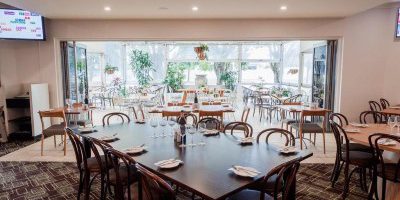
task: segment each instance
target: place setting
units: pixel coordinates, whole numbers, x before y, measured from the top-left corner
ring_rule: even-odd
[[[284,147],[280,147],[278,150],[281,154],[285,155],[289,155],[298,153],[298,149],[294,146],[282,146]]]
[[[155,163],[153,164],[156,166],[160,169],[173,169],[177,168],[182,165],[183,165],[184,162],[183,161],[178,159],[179,158],[171,158],[173,159],[162,160]]]
[[[244,137],[246,138],[241,138],[236,141],[238,141],[240,145],[252,145],[254,140],[254,138],[252,137]]]
[[[118,136],[117,138],[118,133],[116,133],[112,135],[111,136],[107,135],[99,137],[98,139],[103,141],[109,143],[119,140]]]
[[[232,165],[232,167],[227,170],[234,172],[233,173],[241,177],[245,177],[252,178],[257,177],[261,172],[251,167],[246,167],[238,165]]]
[[[98,132],[98,130],[97,130],[92,127],[82,127],[84,128],[79,128],[78,130],[80,134],[88,134],[96,132]]]
[[[129,155],[134,156],[140,155],[147,152],[147,148],[144,143],[143,145],[142,143],[142,145],[129,148],[128,148],[123,151]]]

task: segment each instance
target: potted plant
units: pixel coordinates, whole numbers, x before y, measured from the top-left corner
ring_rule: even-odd
[[[153,64],[151,60],[150,55],[146,52],[139,50],[133,50],[130,54],[130,65],[135,75],[138,82],[141,87],[146,87],[150,85],[150,83],[153,79],[150,75],[150,71],[155,71],[153,67],[152,66]]]
[[[203,60],[207,59],[207,54],[205,53],[209,51],[208,45],[207,47],[207,44],[200,44],[200,46],[196,47],[194,47],[194,51],[195,51],[199,60]]]
[[[170,87],[173,91],[174,92],[182,88],[183,82],[185,77],[184,72],[185,66],[181,64],[177,63],[170,63],[167,69],[166,77],[165,78],[164,83]]]
[[[237,81],[237,73],[233,71],[225,71],[227,72],[223,72],[220,76],[220,79],[224,84],[227,89],[233,90]]]
[[[106,64],[105,69],[104,67],[104,72],[107,74],[111,75],[112,74],[119,69],[116,67],[111,66],[110,64]]]

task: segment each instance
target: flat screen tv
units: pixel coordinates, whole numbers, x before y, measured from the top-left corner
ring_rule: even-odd
[[[397,11],[397,15],[396,28],[396,38],[400,38],[400,7]]]
[[[22,10],[6,9],[0,9],[0,39],[10,39],[33,40],[45,40],[45,36],[44,17],[36,13]]]

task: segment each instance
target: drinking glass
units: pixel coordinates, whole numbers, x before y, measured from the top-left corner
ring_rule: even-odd
[[[165,126],[167,125],[167,121],[166,118],[162,118],[160,122],[159,123],[160,126],[164,128],[163,129],[162,137],[166,137],[165,132]]]
[[[200,135],[199,133],[200,137],[200,140],[199,145],[201,146],[206,144],[203,139],[204,135],[204,134],[207,130],[206,127],[206,123],[199,123],[198,128]]]
[[[186,141],[184,141],[184,139],[186,135],[186,131],[182,132],[184,133],[180,132],[181,142],[182,143],[178,146],[182,148],[186,147]]]
[[[154,138],[158,138],[158,136],[156,134],[156,129],[158,125],[158,122],[156,118],[152,118],[150,121],[151,128],[152,126],[154,129],[153,136],[150,137]]]
[[[397,117],[388,117],[388,122],[387,122],[389,126],[391,129],[391,133],[393,133],[393,130],[396,125],[397,127],[398,121]]]
[[[173,128],[175,124],[175,121],[174,121],[170,119],[168,122],[168,124],[171,128],[171,132],[170,136],[173,136],[174,135],[174,131]]]
[[[196,146],[196,144],[194,142],[194,135],[196,132],[196,128],[192,125],[188,125],[188,132],[191,136],[191,143],[188,144],[188,146]]]

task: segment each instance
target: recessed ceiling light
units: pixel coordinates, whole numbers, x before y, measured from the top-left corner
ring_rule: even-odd
[[[105,6],[104,9],[106,11],[111,11],[111,8],[109,6]]]
[[[193,6],[192,9],[192,11],[198,11],[199,8],[197,6]]]
[[[280,7],[280,10],[285,11],[287,10],[287,6],[284,5]]]

